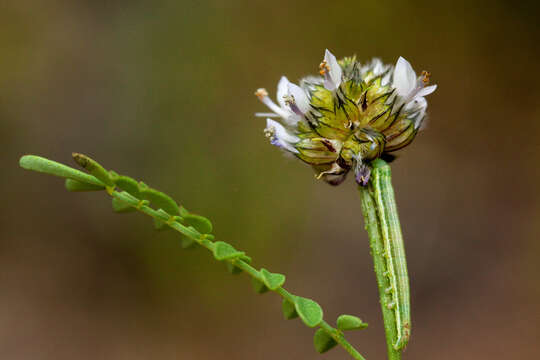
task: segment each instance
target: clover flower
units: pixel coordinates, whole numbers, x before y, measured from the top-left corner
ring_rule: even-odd
[[[347,57],[339,61],[330,51],[326,50],[324,58],[319,67],[319,76],[308,76],[300,81],[300,86],[292,83],[284,76],[280,79],[277,89],[277,104],[271,100],[266,89],[258,89],[254,94],[273,112],[269,113],[257,113],[256,116],[267,118],[267,124],[264,132],[272,144],[310,164],[317,173],[317,177],[333,185],[343,182],[350,169],[354,171],[356,181],[363,186],[367,184],[370,174],[369,162],[388,153],[401,149],[413,140],[425,120],[427,104],[425,97],[436,90],[436,85],[428,86],[430,73],[423,71],[418,77],[408,61],[400,57],[395,66],[383,64],[381,60],[376,58],[369,63],[362,65],[353,57]],[[270,118],[281,118],[281,123]]]

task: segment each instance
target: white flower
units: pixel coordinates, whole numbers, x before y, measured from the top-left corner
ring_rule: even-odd
[[[417,77],[415,72],[409,62],[402,57],[400,57],[396,64],[393,75],[393,82],[392,84],[396,92],[396,101],[394,106],[394,110],[404,105],[404,110],[413,113],[418,113],[419,117],[417,119],[423,118],[427,107],[427,102],[424,97],[425,96],[430,94],[436,90],[437,85],[426,86],[429,81],[429,73],[425,72],[422,72],[421,76]],[[416,125],[420,125],[419,120]]]
[[[273,111],[273,113],[257,113],[254,115],[261,117],[274,117],[278,116],[282,118],[288,126],[295,126],[300,121],[304,113],[306,113],[310,108],[309,100],[304,90],[298,86],[288,81],[286,77],[282,76],[278,84],[277,91],[277,98],[278,104],[275,103],[270,99],[266,90],[261,88],[256,91],[255,94],[261,101]]]
[[[305,92],[302,88],[295,84],[289,82],[287,88],[288,93],[284,98],[286,103],[294,113],[301,116],[302,115],[309,111],[310,107],[310,102]]]
[[[341,67],[338,63],[336,57],[326,48],[323,62],[319,66],[321,75],[324,76],[324,85],[326,89],[333,91],[337,89],[340,85],[342,80],[342,71]]]
[[[273,120],[268,118],[267,121],[267,125],[264,130],[265,134],[270,140],[271,144],[293,153],[298,153],[298,150],[292,145],[300,141],[300,138],[290,133],[279,123]]]

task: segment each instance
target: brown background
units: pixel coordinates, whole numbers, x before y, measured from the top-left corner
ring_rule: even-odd
[[[374,274],[356,190],[351,180],[336,189],[314,180],[311,169],[299,162],[285,159],[261,134],[265,122],[252,114],[265,109],[252,94],[257,87],[267,87],[272,93],[282,73],[294,80],[316,71],[326,46],[339,57],[356,53],[361,60],[377,55],[392,63],[402,54],[418,70],[429,69],[440,89],[429,97],[430,124],[392,166],[408,256],[412,295],[413,337],[404,359],[538,359],[540,250],[539,137],[539,6],[531,1],[406,2],[376,1],[29,1],[4,1],[0,6],[0,135],[2,147],[0,242],[0,359],[347,359],[347,355],[339,348],[321,357],[312,348],[312,331],[297,321],[283,321],[277,295],[254,295],[245,276],[232,277],[203,250],[183,251],[174,233],[152,231],[151,221],[139,214],[114,215],[104,194],[69,194],[60,180],[24,171],[17,166],[18,157],[31,152],[69,163],[71,151],[87,153],[114,170],[134,176],[172,195],[188,208],[212,218],[216,236],[248,252],[258,265],[286,274],[288,289],[321,302],[329,322],[342,313],[354,313],[370,323],[369,329],[349,336],[368,360],[386,358]]]

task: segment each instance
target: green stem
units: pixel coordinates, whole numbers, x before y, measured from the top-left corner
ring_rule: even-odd
[[[409,340],[411,328],[410,309],[410,297],[408,273],[404,245],[394,193],[391,181],[391,171],[390,166],[380,159],[373,162],[374,175],[373,173],[372,184],[380,227],[386,252],[385,256],[389,265],[387,271],[393,271],[389,274],[391,285],[391,290],[393,306],[396,319],[397,337],[394,347],[397,350],[403,350],[406,346]]]
[[[227,262],[234,268],[238,268],[261,283],[265,283],[263,270],[259,271],[250,265],[247,257],[237,256],[218,258],[216,246],[226,244],[222,242],[213,242],[214,236],[210,234],[203,234],[193,227],[181,224],[186,220],[182,217],[182,210],[178,209],[179,216],[173,216],[161,209],[157,210],[147,205],[151,202],[135,197],[132,192],[120,191],[115,190],[115,181],[111,178],[111,174],[118,178],[118,174],[108,172],[92,159],[80,154],[74,154],[75,160],[82,166],[91,171],[90,175],[62,164],[38,156],[30,155],[23,156],[20,160],[20,164],[23,168],[69,179],[68,189],[77,190],[96,190],[102,187],[113,199],[113,203],[117,202],[133,208],[159,221],[160,224],[165,224],[174,230],[186,236],[213,253],[216,258]],[[308,327],[319,327],[347,351],[355,360],[366,360],[346,339],[341,331],[331,326],[323,320],[323,312],[319,305],[310,299],[302,298],[287,291],[281,286],[274,287],[269,285],[268,289],[277,293],[289,303],[295,304],[296,310],[300,311],[298,305],[300,299],[305,306],[310,306],[311,314],[316,314],[315,320],[311,321],[304,311],[300,315]],[[153,190],[154,201],[159,201],[166,207],[172,207],[173,214],[178,206],[165,194]],[[134,187],[133,192],[139,194],[138,186],[135,180],[124,176],[124,187]],[[300,307],[305,311],[306,307]]]
[[[334,328],[327,323],[323,320],[319,326],[324,330],[339,344],[355,359],[364,359],[360,353],[345,339],[342,332]]]
[[[208,240],[205,235],[191,228],[185,226],[176,221],[172,221],[163,213],[159,212],[148,206],[144,205],[142,201],[127,193],[110,190],[108,193],[114,198],[126,203],[141,212],[152,217],[166,222],[168,226],[197,242],[197,243],[211,251],[213,243]],[[355,360],[366,360],[345,338],[339,330],[331,326],[323,320],[319,326],[349,353]],[[237,259],[225,260],[244,271],[245,273],[259,281],[263,281],[259,271],[243,260]],[[293,304],[295,296],[282,287],[273,291],[277,293],[282,297]]]
[[[388,234],[395,234],[399,231],[401,237],[401,230],[393,227],[399,227],[399,221],[384,221],[389,218],[385,213],[392,211],[392,218],[397,219],[397,211],[393,194],[391,190],[390,168],[383,160],[377,160],[372,163],[373,167],[369,184],[365,187],[359,186],[362,202],[362,208],[366,229],[369,236],[371,250],[379,293],[384,325],[389,360],[401,360],[401,350],[396,348],[396,343],[399,338],[399,323],[396,318],[400,318],[400,311],[403,307],[408,311],[408,280],[402,281],[400,285],[407,284],[403,290],[398,282],[398,268],[400,275],[405,268],[405,277],[406,273],[405,259],[403,250],[395,249],[395,244],[390,244]],[[396,263],[395,255],[396,251],[404,256]],[[400,302],[403,298],[407,299],[405,303]],[[388,207],[388,202],[394,205]],[[407,293],[401,296],[401,292]],[[402,241],[400,237],[396,239]]]

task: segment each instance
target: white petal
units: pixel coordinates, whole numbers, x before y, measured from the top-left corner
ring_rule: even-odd
[[[426,115],[427,105],[427,101],[422,97],[418,97],[411,101],[405,105],[404,110],[408,113],[408,117],[414,118],[415,129],[421,127],[423,120]]]
[[[392,76],[392,71],[389,71],[387,74],[382,77],[381,82],[382,85],[385,86],[390,82],[391,74]]]
[[[258,117],[279,117],[279,115],[274,113],[268,113],[259,112],[255,113],[255,116]]]
[[[416,75],[409,62],[402,57],[400,57],[397,62],[395,67],[393,79],[393,85],[396,90],[398,95],[402,96],[406,96],[415,88],[416,84]]]
[[[287,95],[288,91],[288,86],[289,82],[287,78],[283,75],[278,83],[277,90],[277,100],[281,108],[285,108],[286,106],[284,98]]]
[[[427,100],[423,97],[419,97],[415,99],[417,106],[423,108],[427,108]]]
[[[334,89],[336,88],[341,84],[342,74],[342,70],[340,66],[337,61],[336,57],[327,49],[326,50],[324,59],[329,67],[329,74],[330,78],[333,83]],[[329,90],[333,90],[333,89],[329,89]]]
[[[436,90],[437,86],[438,85],[433,85],[422,88],[420,91],[419,90],[415,97],[423,97],[428,95],[432,93]]]
[[[296,128],[298,124],[298,122],[302,120],[302,118],[301,116],[291,112],[291,116],[290,114],[287,118],[283,118],[283,120],[289,127]]]
[[[312,85],[321,85],[323,81],[322,77],[318,76],[309,75],[300,80],[300,86],[304,88],[307,84]]]
[[[277,114],[281,117],[285,119],[290,116],[291,112],[288,108],[284,108],[279,106],[272,101],[268,96],[261,97],[261,101],[272,111]]]
[[[414,125],[415,129],[418,129],[422,127],[422,123],[423,124],[426,117],[426,109],[424,108],[418,112],[415,119],[414,120]]]
[[[378,76],[384,72],[384,68],[385,68],[382,62],[379,58],[374,58],[372,59],[372,63],[371,65],[373,69],[373,74],[374,72],[375,76]]]
[[[267,119],[267,130],[273,131],[272,144],[283,148],[294,153],[298,153],[298,150],[294,148],[291,144],[297,143],[300,139],[294,135],[289,133],[281,124],[271,119]]]
[[[426,99],[423,97],[416,97],[411,101],[405,105],[404,110],[412,112],[416,112],[423,109],[425,111],[428,105]]]
[[[275,128],[275,133],[276,137],[284,141],[291,143],[295,143],[299,141],[298,137],[294,135],[289,133],[280,123],[275,121],[271,119],[267,119],[267,125],[270,124]]]
[[[310,107],[310,103],[308,98],[304,90],[295,84],[293,83],[289,83],[288,86],[288,93],[294,98],[296,105],[300,111],[304,114],[309,111]]]

